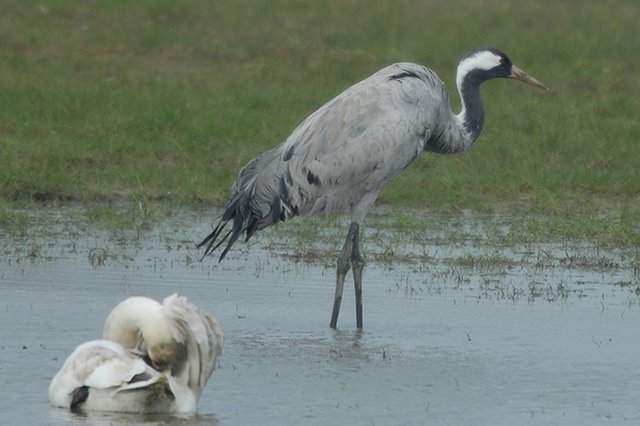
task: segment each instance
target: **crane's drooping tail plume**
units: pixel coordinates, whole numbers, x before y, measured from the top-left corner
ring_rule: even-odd
[[[297,211],[283,195],[287,194],[286,187],[283,177],[284,172],[280,169],[278,160],[281,155],[279,146],[253,159],[241,169],[231,190],[231,195],[222,215],[211,233],[198,244],[197,249],[206,246],[203,258],[209,255],[226,242],[226,246],[219,257],[219,261],[223,260],[230,249],[244,232],[246,242],[258,231],[275,223],[297,215]],[[224,232],[229,222],[232,222],[231,229]]]

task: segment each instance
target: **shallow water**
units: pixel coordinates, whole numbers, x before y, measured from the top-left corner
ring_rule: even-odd
[[[434,216],[433,236],[417,242],[376,231],[385,224],[366,229],[368,261],[364,277],[364,331],[356,331],[352,291],[346,290],[337,332],[328,327],[335,277],[333,263],[321,257],[310,264],[290,257],[293,246],[306,245],[288,239],[298,228],[279,227],[249,243],[239,243],[222,264],[210,258],[201,264],[193,243],[208,232],[212,216],[177,211],[150,229],[119,233],[96,230],[61,208],[42,212],[42,227],[3,235],[0,262],[0,381],[0,424],[208,424],[227,425],[338,424],[361,425],[415,424],[490,425],[537,424],[640,424],[640,368],[640,317],[638,280],[624,253],[590,247],[589,243],[507,246],[477,244],[487,235],[485,218],[462,215],[454,221]],[[48,407],[47,384],[75,345],[101,336],[102,324],[112,307],[126,296],[143,295],[160,299],[177,290],[218,319],[225,330],[225,353],[198,406],[196,417],[147,417],[101,414],[83,417]],[[313,243],[314,247],[333,244],[338,250],[344,223],[320,222],[321,233],[335,231],[337,236]],[[508,218],[491,217],[490,225],[508,226]],[[466,236],[456,241],[446,229]],[[388,256],[391,243],[396,258]]]

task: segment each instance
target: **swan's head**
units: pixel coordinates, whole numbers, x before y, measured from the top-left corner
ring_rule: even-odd
[[[105,323],[103,338],[119,343],[126,349],[145,352],[149,362],[156,370],[161,371],[174,368],[178,360],[183,359],[185,350],[184,345],[177,343],[171,331],[172,327],[170,319],[164,311],[160,303],[152,299],[144,297],[131,297],[118,304],[111,312]]]
[[[147,346],[147,355],[152,366],[158,371],[170,371],[174,374],[178,373],[184,365],[184,360],[187,356],[185,344],[178,343],[173,339],[169,341],[160,342]]]

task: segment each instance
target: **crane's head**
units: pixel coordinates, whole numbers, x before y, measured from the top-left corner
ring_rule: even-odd
[[[548,89],[545,85],[522,70],[513,64],[506,54],[495,48],[486,47],[475,49],[468,53],[459,63],[457,73],[457,79],[458,87],[461,87],[463,81],[468,78],[475,80],[479,83],[494,78],[513,78],[546,90]]]

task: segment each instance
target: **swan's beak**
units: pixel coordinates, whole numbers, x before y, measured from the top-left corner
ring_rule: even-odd
[[[529,75],[521,69],[514,65],[512,65],[512,69],[511,73],[507,78],[513,78],[524,82],[545,90],[548,90],[548,87],[533,77]]]

